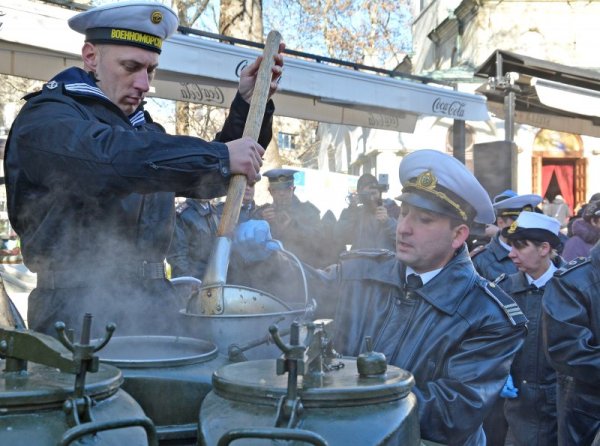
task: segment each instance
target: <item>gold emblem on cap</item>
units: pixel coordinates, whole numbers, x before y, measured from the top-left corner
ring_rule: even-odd
[[[418,175],[416,182],[419,187],[425,189],[435,189],[437,184],[437,179],[430,169]]]
[[[406,186],[414,187],[432,194],[441,200],[451,205],[457,212],[464,221],[468,220],[467,213],[463,210],[459,204],[443,192],[436,189],[437,185],[437,178],[430,169],[418,175],[414,182],[408,181]]]
[[[159,11],[153,11],[151,15],[151,19],[152,23],[157,24],[159,24],[162,20],[163,16],[161,12]]]
[[[508,230],[507,232],[511,234],[515,233],[518,227],[518,222],[515,220],[511,225]]]

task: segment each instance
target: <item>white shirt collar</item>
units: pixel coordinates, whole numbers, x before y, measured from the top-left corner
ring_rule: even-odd
[[[498,237],[498,241],[501,246],[509,252],[512,250],[512,247],[508,244],[503,241],[500,237]]]
[[[423,273],[419,274],[414,271],[411,267],[407,266],[406,271],[405,278],[410,274],[414,274],[420,277],[422,281],[423,285],[424,285],[433,279],[436,275],[440,273],[443,268],[441,268]]]
[[[555,263],[550,262],[550,266],[549,267],[544,274],[542,274],[539,278],[534,280],[531,276],[526,273],[526,277],[529,284],[532,284],[539,288],[543,287],[553,276],[554,272],[558,269],[554,264]]]

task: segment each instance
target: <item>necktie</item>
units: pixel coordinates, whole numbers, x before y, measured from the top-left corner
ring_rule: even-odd
[[[422,280],[421,279],[419,275],[410,273],[406,279],[405,290],[407,293],[415,290],[423,286]]]

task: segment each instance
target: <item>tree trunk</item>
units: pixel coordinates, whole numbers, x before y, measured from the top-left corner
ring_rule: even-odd
[[[219,27],[219,32],[224,35],[253,41],[262,42],[263,38],[262,0],[221,0]]]

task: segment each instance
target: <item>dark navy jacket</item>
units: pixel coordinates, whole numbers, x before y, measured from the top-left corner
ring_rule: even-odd
[[[517,445],[530,446],[557,445],[557,417],[556,402],[557,394],[556,390],[557,382],[556,373],[547,360],[544,352],[541,322],[542,312],[542,299],[545,287],[539,288],[529,284],[525,273],[519,272],[514,274],[500,276],[497,281],[498,285],[513,298],[528,319],[528,333],[524,343],[514,359],[511,371],[515,387],[519,389],[518,397],[514,399],[506,399],[504,405],[505,415]]]
[[[338,242],[342,245],[351,245],[351,249],[355,250],[360,249],[386,249],[394,251],[396,242],[396,230],[397,220],[390,216],[385,222],[380,222],[375,216],[375,210],[365,205],[359,206],[350,206],[341,211],[339,220],[336,225],[335,230],[335,234]]]
[[[559,269],[546,286],[543,301],[543,329],[545,349],[550,363],[558,373],[559,386],[558,427],[559,445],[590,445],[600,427],[600,245],[596,244],[591,250],[589,259],[581,258],[570,261],[565,268]]]
[[[219,214],[217,208],[209,202],[189,198],[176,208],[176,224],[175,231],[167,259],[172,269],[172,277],[191,276],[202,280],[211,254],[219,223]]]
[[[517,272],[518,270],[508,255],[510,253],[499,243],[499,234],[496,234],[488,244],[482,247],[476,248],[471,254],[473,263],[478,273],[483,277],[491,281],[494,280],[502,274],[512,274]]]
[[[322,263],[323,257],[321,251],[323,245],[325,241],[321,221],[320,212],[318,208],[308,201],[302,202],[294,194],[290,208],[283,209],[282,211],[288,214],[291,220],[290,224],[284,229],[275,224],[271,225],[271,233],[274,239],[281,241],[286,249],[296,255],[302,261],[316,267],[328,266]],[[265,204],[257,208],[253,214],[253,219],[263,219],[263,213],[266,208],[273,206],[272,204]],[[276,216],[280,211],[277,207],[275,210]]]

